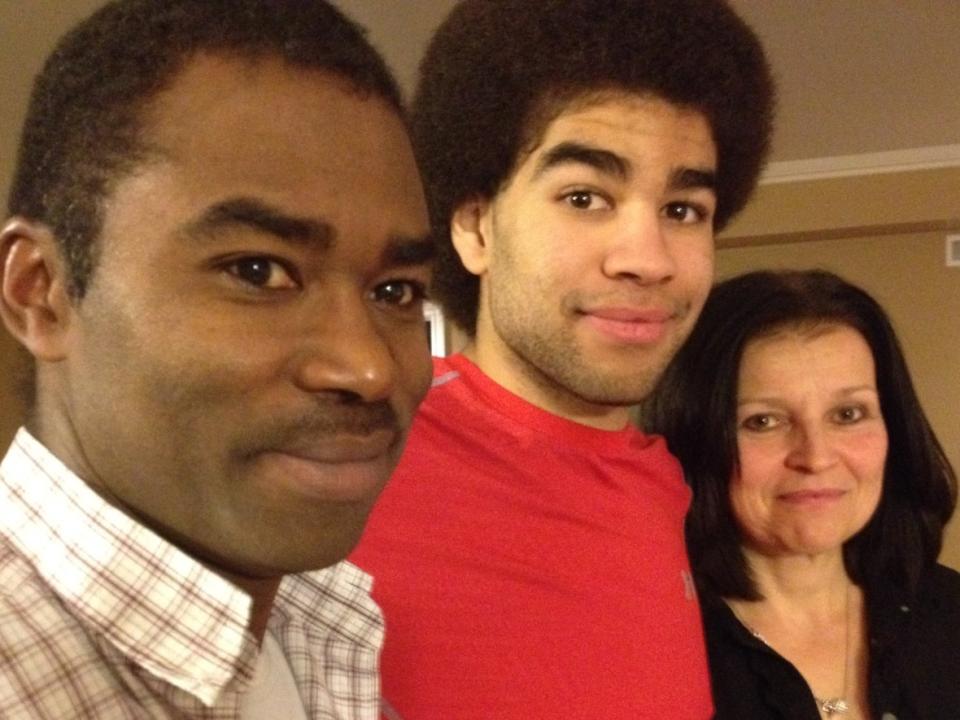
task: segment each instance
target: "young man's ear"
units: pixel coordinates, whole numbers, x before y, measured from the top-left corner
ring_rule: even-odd
[[[477,197],[466,200],[457,207],[453,213],[450,227],[452,243],[466,269],[471,273],[478,276],[483,275],[488,268],[490,259],[492,235],[492,203],[484,198]]]
[[[8,330],[38,361],[54,362],[63,359],[65,352],[65,333],[70,321],[71,302],[68,295],[66,271],[55,239],[50,229],[42,224],[15,217],[0,228],[0,316]]]

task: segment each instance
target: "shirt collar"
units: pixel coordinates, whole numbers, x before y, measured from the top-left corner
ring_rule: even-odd
[[[4,532],[20,553],[30,560],[51,588],[78,619],[117,647],[125,656],[163,680],[196,696],[203,704],[211,705],[244,661],[252,663],[249,646],[254,641],[246,629],[251,603],[249,596],[123,512],[105,501],[24,429],[20,429],[0,467]]]
[[[274,615],[299,616],[308,624],[325,628],[325,632],[341,636],[345,640],[357,646],[379,653],[384,634],[381,610],[370,595],[373,581],[370,575],[348,561],[342,561],[325,569],[285,577],[279,589]]]
[[[207,706],[213,705],[229,683],[237,676],[247,683],[253,676],[257,642],[247,629],[252,601],[248,595],[98,495],[27,431],[21,428],[0,466],[0,503],[4,508],[0,530],[27,559],[78,619],[118,648],[128,658],[162,680],[193,695]],[[338,673],[370,676],[371,703],[377,701],[377,661],[383,638],[382,614],[370,595],[372,577],[345,560],[325,569],[284,577],[269,621],[288,654],[299,657],[333,652],[333,656],[320,662],[338,666],[322,668],[330,684],[340,684]],[[308,679],[313,673],[306,664],[298,675]]]

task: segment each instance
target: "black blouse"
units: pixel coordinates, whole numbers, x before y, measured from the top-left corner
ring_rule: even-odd
[[[938,564],[923,578],[916,596],[911,599],[889,587],[870,588],[866,593],[868,624],[870,640],[868,682],[869,700],[874,720],[960,720],[960,574]],[[795,667],[750,633],[720,598],[702,597],[701,602],[704,619],[716,711],[715,720],[821,720],[811,690]]]

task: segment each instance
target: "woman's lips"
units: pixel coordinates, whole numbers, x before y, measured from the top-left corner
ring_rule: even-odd
[[[800,490],[779,494],[777,499],[791,504],[802,505],[822,505],[829,504],[841,498],[846,494],[844,490],[827,488],[828,489],[812,489]]]

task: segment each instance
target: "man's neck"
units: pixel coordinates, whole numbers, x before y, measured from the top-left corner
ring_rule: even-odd
[[[250,596],[252,602],[248,624],[248,629],[256,638],[258,645],[262,643],[265,634],[275,598],[279,588],[282,578],[255,578],[239,575],[225,571],[219,568],[211,567],[212,570]]]

